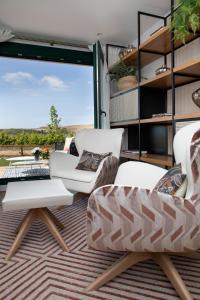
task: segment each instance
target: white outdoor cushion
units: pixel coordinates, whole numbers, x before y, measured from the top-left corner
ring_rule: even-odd
[[[80,157],[82,154],[83,150],[86,150],[92,152],[101,154],[104,153],[111,152],[113,156],[119,158],[120,154],[121,146],[122,135],[125,129],[119,128],[115,129],[84,129],[80,131],[76,134],[75,141],[75,143]]]
[[[167,171],[168,170],[143,162],[138,162],[130,161],[120,165],[115,181],[115,184],[118,185],[131,186],[143,188],[148,189],[153,189],[157,183]]]
[[[43,180],[19,182],[14,182],[8,183],[6,193],[4,198],[2,202],[3,208],[4,211],[24,209],[39,208],[44,207],[66,205],[71,205],[73,202],[73,194],[66,190],[63,182],[59,179],[55,179],[51,180]]]
[[[85,182],[91,182],[94,178],[96,174],[95,173],[95,172],[90,171],[76,170],[78,169],[68,170],[67,167],[65,171],[57,171],[55,170],[53,174],[54,177],[69,179],[71,180]]]

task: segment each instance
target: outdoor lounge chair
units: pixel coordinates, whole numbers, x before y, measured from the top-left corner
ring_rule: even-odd
[[[67,189],[74,192],[80,192],[89,194],[96,188],[106,184],[110,184],[114,182],[115,178],[118,168],[118,163],[120,154],[123,130],[124,129],[84,129],[77,133],[75,138],[75,142],[79,155],[78,157],[72,155],[68,153],[60,152],[54,152],[50,157],[50,176],[55,179],[57,178],[61,178],[66,188]],[[100,154],[105,153],[112,153],[103,159],[100,164],[96,172],[90,171],[80,170],[76,169],[84,149],[91,152]]]

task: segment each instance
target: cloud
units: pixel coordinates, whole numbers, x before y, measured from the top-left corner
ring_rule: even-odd
[[[15,84],[20,84],[24,82],[25,81],[29,81],[33,79],[33,77],[31,73],[25,72],[9,72],[4,75],[3,74],[3,79],[7,82]]]
[[[63,80],[60,79],[56,76],[51,75],[48,75],[44,76],[41,80],[41,82],[46,84],[50,87],[54,89],[62,89],[66,87],[66,86]]]

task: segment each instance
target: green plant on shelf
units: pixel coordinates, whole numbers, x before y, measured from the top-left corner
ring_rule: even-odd
[[[126,65],[125,63],[121,62],[113,69],[114,70],[109,72],[110,78],[112,80],[119,80],[121,78],[128,76],[135,76],[136,74],[136,69],[134,65]]]
[[[171,29],[173,32],[175,41],[180,40],[184,43],[186,42],[186,38],[191,34],[191,31],[194,35],[197,32],[200,27],[200,0],[179,0],[178,3],[178,7],[176,11],[174,12],[173,19],[171,23]]]

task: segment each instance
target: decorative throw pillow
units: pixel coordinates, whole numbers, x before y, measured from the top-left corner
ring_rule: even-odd
[[[102,154],[99,154],[91,152],[84,150],[83,151],[83,152],[79,162],[76,168],[76,169],[80,170],[91,171],[96,172],[98,168],[99,165],[104,158],[111,155],[112,154],[111,152]]]
[[[70,144],[69,148],[69,152],[70,154],[75,156],[79,156],[78,152],[76,147],[75,140],[73,139]]]
[[[180,164],[176,166],[168,170],[168,171],[159,181],[156,185],[154,189],[154,190],[171,195],[179,196],[180,197],[184,197],[187,187],[187,181],[186,176],[187,175],[183,174],[182,175],[181,164]]]

